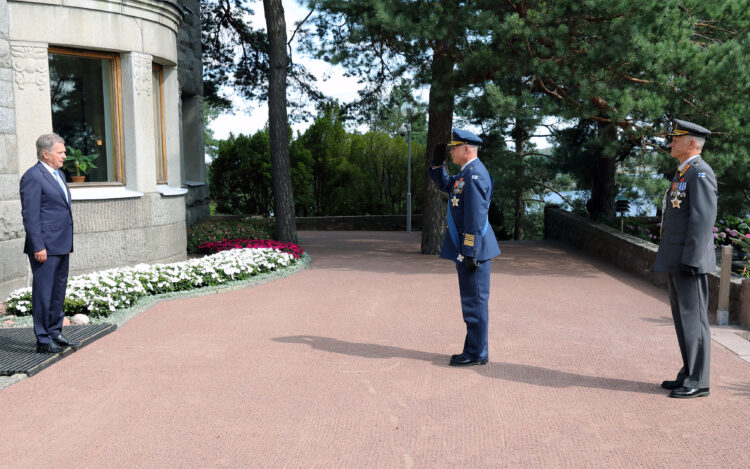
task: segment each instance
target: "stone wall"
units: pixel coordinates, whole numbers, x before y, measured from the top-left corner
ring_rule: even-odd
[[[651,271],[658,248],[657,245],[621,232],[606,225],[592,222],[585,218],[553,206],[547,206],[545,210],[544,238],[564,241],[586,252],[602,258],[659,286],[666,288],[666,275]],[[750,329],[750,281],[739,278],[731,278],[729,317],[731,323],[738,323]],[[718,302],[719,274],[709,274],[709,313],[714,322]]]
[[[0,254],[0,296],[25,285],[28,261],[23,253],[24,234],[21,215],[18,168],[16,131],[14,106],[13,73],[11,62],[9,35],[9,18],[7,0],[0,0]]]
[[[137,198],[87,201],[73,201],[74,233],[74,251],[71,257],[71,275],[140,263],[163,263],[174,262],[186,259],[186,235],[184,197],[164,197],[157,193],[150,193]],[[112,217],[111,213],[118,213],[118,217]]]
[[[185,10],[171,1],[147,0],[133,4],[126,14],[119,11],[117,0],[85,0],[63,3],[40,0],[20,1],[0,0],[0,302],[11,292],[28,284],[28,259],[23,253],[24,234],[19,195],[19,177],[36,162],[34,142],[39,133],[52,130],[48,66],[48,44],[86,49],[119,51],[120,57],[125,186],[80,187],[72,189],[74,228],[74,252],[71,258],[71,275],[144,262],[171,262],[186,259],[186,233],[187,207],[191,206],[191,216],[208,217],[208,191],[203,177],[187,197],[177,188],[185,183],[180,98],[181,91],[201,95],[199,4],[197,0],[184,2],[193,6],[188,35],[179,34],[183,41],[178,55],[177,34]],[[152,61],[163,66],[163,90],[168,189],[157,192],[154,157],[153,101],[149,79]],[[204,169],[201,119],[199,111],[191,122],[188,136],[201,139],[190,148],[198,170]],[[66,17],[66,28],[54,27],[61,14]],[[184,75],[183,82],[178,85],[179,75]]]

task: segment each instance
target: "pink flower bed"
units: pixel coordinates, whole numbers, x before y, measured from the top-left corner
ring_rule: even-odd
[[[198,248],[199,252],[206,254],[211,254],[222,251],[234,249],[249,248],[272,248],[280,251],[289,253],[293,255],[295,259],[299,259],[304,252],[302,248],[296,244],[272,240],[258,239],[224,239],[219,242],[207,242],[200,244]]]

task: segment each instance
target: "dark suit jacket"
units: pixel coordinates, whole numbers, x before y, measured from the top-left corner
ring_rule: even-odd
[[[73,224],[71,207],[69,203],[70,193],[66,183],[67,201],[59,184],[40,161],[25,172],[20,181],[20,190],[23,222],[26,234],[24,252],[30,254],[46,249],[48,255],[61,255],[68,254],[73,251]]]
[[[681,177],[676,176],[665,195],[661,239],[654,265],[654,272],[677,272],[680,263],[698,268],[698,273],[713,273],[716,265],[713,230],[717,212],[717,182],[712,168],[699,156],[690,162],[690,166]]]
[[[466,257],[476,257],[479,262],[490,259],[501,254],[498,244],[491,226],[486,227],[488,211],[492,194],[492,180],[486,168],[479,159],[474,159],[458,174],[450,177],[443,166],[429,170],[431,177],[440,191],[448,192],[450,197],[448,206],[456,227],[458,246],[454,244],[451,234],[446,230],[440,256],[458,263],[457,258],[459,253]]]

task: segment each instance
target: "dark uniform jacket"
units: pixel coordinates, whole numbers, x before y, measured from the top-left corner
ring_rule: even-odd
[[[680,264],[698,268],[697,273],[713,273],[716,265],[713,230],[716,217],[717,183],[714,171],[698,155],[681,171],[676,174],[664,197],[661,239],[654,265],[654,271],[676,273]]]
[[[492,228],[488,222],[487,215],[493,188],[491,178],[487,170],[479,159],[474,159],[465,165],[464,169],[458,175],[450,176],[443,166],[430,169],[430,174],[438,189],[449,194],[449,200],[448,207],[456,228],[456,243],[452,238],[450,227],[446,228],[440,257],[460,263],[459,253],[464,257],[475,257],[480,261],[488,260],[500,254],[500,250]]]

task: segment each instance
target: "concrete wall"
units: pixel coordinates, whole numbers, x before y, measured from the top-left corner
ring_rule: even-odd
[[[621,232],[606,225],[592,222],[585,218],[559,208],[547,206],[545,210],[544,238],[564,241],[586,252],[602,258],[659,286],[666,288],[666,275],[652,271],[653,263],[658,249],[657,245]],[[733,277],[730,292],[730,322],[738,323],[750,329],[750,281]],[[719,282],[719,274],[709,274],[709,314],[715,319],[718,300]]]

